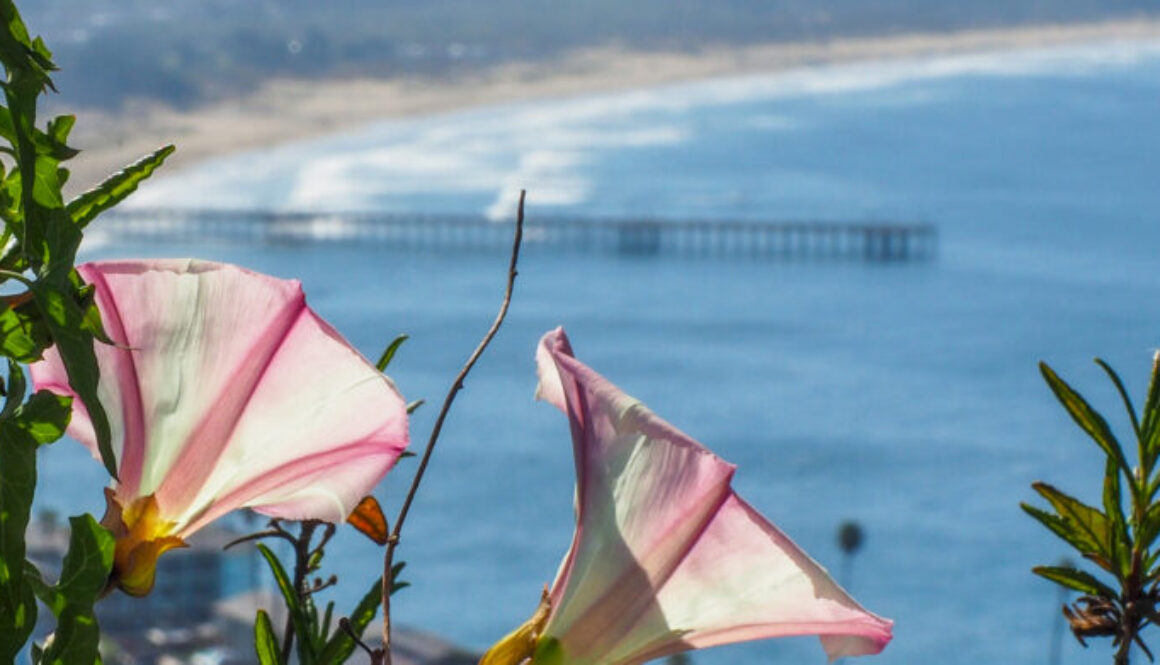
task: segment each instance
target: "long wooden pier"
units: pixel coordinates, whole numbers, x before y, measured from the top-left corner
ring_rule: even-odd
[[[609,253],[631,256],[668,255],[672,256],[775,259],[789,260],[820,259],[884,262],[931,260],[937,253],[937,230],[931,225],[878,222],[842,223],[819,221],[714,221],[626,219],[591,219],[529,215],[525,225],[525,248],[543,247],[563,251]],[[175,242],[221,241],[233,243],[274,244],[334,243],[371,244],[418,250],[509,250],[513,223],[492,221],[481,216],[396,213],[331,213],[196,209],[125,209],[106,213],[96,223],[96,228],[124,239]]]

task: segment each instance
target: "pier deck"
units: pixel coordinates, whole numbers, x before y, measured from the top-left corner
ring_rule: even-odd
[[[632,219],[591,219],[530,215],[525,222],[525,248],[548,248],[561,251],[609,253],[633,256],[668,255],[672,256],[803,260],[822,259],[882,262],[931,260],[937,253],[937,230],[930,224],[877,222],[843,223],[820,221],[691,221]],[[99,230],[130,239],[164,241],[221,241],[260,244],[345,243],[372,244],[408,249],[506,251],[511,245],[512,222],[494,222],[481,216],[396,213],[333,213],[180,209],[125,209],[105,213],[95,225]]]

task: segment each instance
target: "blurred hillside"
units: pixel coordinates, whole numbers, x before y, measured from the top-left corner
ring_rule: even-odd
[[[823,41],[840,37],[1090,21],[1160,15],[1158,0],[974,0],[967,2],[920,0],[631,0],[337,0],[169,0],[36,0],[23,3],[24,17],[34,34],[43,34],[64,70],[57,76],[66,103],[114,108],[134,98],[162,101],[180,108],[246,91],[267,77],[450,75],[518,60],[549,59],[579,48],[614,45],[632,49],[690,51],[720,45],[744,45],[785,41]]]

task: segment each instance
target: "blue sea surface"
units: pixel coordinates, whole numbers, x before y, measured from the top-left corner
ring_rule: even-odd
[[[858,520],[868,535],[846,581],[858,601],[895,621],[895,640],[874,663],[1044,664],[1059,615],[1058,590],[1029,572],[1032,565],[1055,563],[1068,550],[1018,508],[1040,478],[1096,502],[1104,460],[1053,399],[1035,364],[1044,359],[1106,411],[1118,432],[1127,435],[1117,396],[1091,358],[1099,355],[1120,369],[1132,394],[1143,393],[1160,330],[1160,44],[1120,42],[1083,47],[826,67],[613,95],[500,107],[376,125],[354,133],[222,160],[151,183],[137,196],[137,205],[485,213],[509,219],[518,189],[528,188],[529,213],[692,218],[928,221],[940,227],[940,255],[933,262],[899,263],[721,260],[526,252],[509,318],[455,405],[399,548],[411,584],[392,601],[395,621],[432,630],[480,649],[529,617],[571,539],[573,471],[568,423],[555,409],[534,402],[533,350],[541,333],[563,324],[579,358],[738,467],[738,492],[833,572],[842,568],[835,532],[842,520]],[[96,231],[87,257],[197,255],[303,280],[310,303],[370,357],[399,332],[412,335],[390,371],[407,398],[428,400],[412,421],[415,446],[422,444],[454,374],[493,318],[503,287],[507,259],[499,254],[394,250],[324,243],[298,246],[124,245]],[[99,512],[103,471],[79,446],[55,445],[44,455],[42,506]],[[823,663],[815,638],[791,638],[696,652],[695,664]],[[341,573],[340,604],[352,607],[380,566],[378,549],[346,532],[328,552],[329,567]],[[1086,651],[1066,636],[1062,663],[1107,663],[1111,647],[1099,639]],[[379,494],[395,507],[416,464],[410,459],[389,475]]]

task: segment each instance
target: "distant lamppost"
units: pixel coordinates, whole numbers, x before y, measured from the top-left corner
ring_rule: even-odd
[[[1049,650],[1048,665],[1059,665],[1061,658],[1065,619],[1061,611],[1057,609],[1052,627],[1052,635]],[[1061,585],[1057,585],[1058,591],[1057,606],[1062,607],[1067,605],[1070,598],[1070,589]],[[1067,557],[1062,557],[1057,565],[1064,568],[1074,568],[1074,562]]]
[[[859,523],[853,520],[846,520],[839,525],[837,533],[837,542],[843,553],[842,565],[839,578],[842,585],[849,589],[852,582],[852,569],[854,556],[864,543],[864,532]]]

